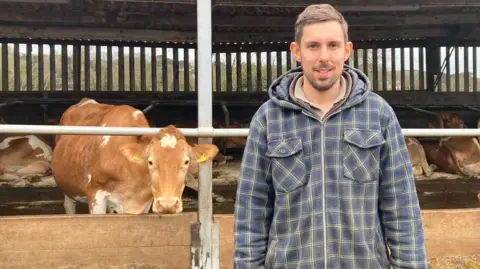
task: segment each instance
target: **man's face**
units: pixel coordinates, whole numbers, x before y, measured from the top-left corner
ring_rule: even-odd
[[[323,22],[310,24],[303,27],[303,34],[301,38],[300,44],[293,42],[290,47],[297,60],[302,64],[304,74],[306,79],[304,83],[308,83],[314,88],[319,91],[327,91],[337,82],[341,75],[343,70],[344,62],[348,59],[353,46],[351,42],[346,42],[341,24],[336,21]]]

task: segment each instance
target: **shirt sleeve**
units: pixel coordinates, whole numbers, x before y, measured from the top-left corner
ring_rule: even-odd
[[[411,163],[409,158],[405,140],[398,120],[392,108],[387,105],[386,114],[388,118],[386,127],[384,134],[386,141],[381,154],[381,165],[382,170],[379,188],[379,203],[380,217],[382,221],[386,239],[387,245],[391,252],[391,265],[396,269],[411,269],[415,268],[428,269],[428,264],[426,256],[422,218],[415,185]]]
[[[271,180],[270,161],[266,154],[267,146],[266,131],[265,127],[261,123],[257,114],[253,118],[250,124],[250,129],[243,155],[239,181],[237,189],[234,218],[235,216],[234,233],[234,268],[239,269],[263,269],[264,267],[266,252],[268,244],[268,236],[273,213],[274,193]]]

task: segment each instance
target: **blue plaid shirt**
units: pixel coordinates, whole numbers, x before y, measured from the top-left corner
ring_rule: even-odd
[[[428,268],[421,215],[410,161],[401,128],[392,108],[380,97],[369,90],[370,84],[367,77],[357,69],[345,65],[345,70],[350,75],[352,82],[351,92],[345,102],[325,119],[321,120],[309,110],[291,101],[288,90],[294,78],[301,73],[301,67],[296,68],[278,78],[269,89],[269,100],[262,105],[251,120],[250,130],[243,158],[235,208],[235,234],[234,267],[238,269],[285,268],[359,269],[394,268]]]

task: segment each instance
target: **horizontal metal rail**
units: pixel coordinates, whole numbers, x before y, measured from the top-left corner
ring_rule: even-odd
[[[2,124],[0,127],[0,133],[21,134],[39,134],[88,135],[113,135],[124,136],[135,135],[156,134],[161,128],[120,127],[77,126],[40,125],[28,125]],[[401,130],[405,136],[430,137],[457,136],[480,136],[480,129],[474,128],[455,129],[427,128],[406,128]],[[204,128],[178,128],[185,136],[202,137],[229,137],[248,136],[249,128],[212,128],[206,127]]]
[[[75,134],[80,135],[112,135],[125,136],[136,135],[155,134],[163,128],[123,127],[110,127],[88,126],[69,126],[47,125],[27,125],[5,124],[0,126],[0,133],[23,134],[56,134],[71,135]],[[222,137],[243,136],[247,136],[249,129],[243,128],[231,128],[227,129],[221,128],[217,129],[206,127],[200,128],[178,128],[185,136],[204,137]]]

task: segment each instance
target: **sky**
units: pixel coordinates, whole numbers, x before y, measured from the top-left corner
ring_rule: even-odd
[[[459,50],[459,72],[464,74],[464,58],[463,56],[464,50],[463,46]],[[468,71],[473,73],[473,60],[472,56],[473,48],[468,46],[469,60],[469,64]],[[419,48],[414,48],[414,70],[419,70],[419,61],[418,52]],[[405,70],[410,70],[409,49],[405,49]],[[396,70],[400,70],[400,49],[396,49]],[[454,53],[452,53],[450,60],[451,74],[455,74],[455,68]],[[387,70],[391,70],[391,54],[390,49],[387,49]],[[445,47],[442,47],[440,52],[441,54],[441,63],[442,65],[447,53]],[[194,61],[194,50],[190,48],[189,55],[189,61]],[[480,47],[477,47],[477,66],[480,65]],[[102,58],[106,59],[107,51],[107,47],[102,47]],[[38,49],[38,45],[32,45],[32,54],[37,54]],[[20,53],[26,53],[26,45],[20,44]],[[118,54],[118,50],[117,46],[112,48],[114,58],[116,58]],[[167,57],[173,58],[173,49],[167,49]],[[179,49],[178,55],[180,61],[183,61],[183,49]],[[73,55],[73,46],[69,45],[67,50],[69,55]],[[151,56],[151,51],[148,47],[145,52],[147,59]],[[44,44],[44,53],[48,55],[49,53],[49,46]],[[272,64],[274,64],[276,59],[276,52],[272,52]],[[246,53],[242,53],[242,62],[246,62]],[[59,44],[56,48],[57,53],[61,54],[61,47]],[[262,62],[266,61],[266,51],[262,55]],[[140,54],[140,48],[136,47],[134,51],[136,54]],[[285,63],[286,61],[286,52],[283,52],[282,58]],[[157,48],[157,56],[161,56],[161,49]],[[221,62],[226,62],[224,53],[221,57]],[[125,57],[129,54],[128,48],[125,48]],[[477,70],[477,76],[480,76],[480,67]],[[252,63],[256,63],[256,58],[252,57]],[[381,52],[379,52],[378,59],[381,60]],[[232,61],[235,59],[235,55],[232,55]],[[351,60],[353,65],[353,55],[351,55]],[[363,61],[360,56],[359,62]],[[214,61],[214,56],[212,56],[212,61]],[[424,58],[426,54],[424,49]],[[424,71],[425,69],[425,62],[424,64]],[[371,60],[371,53],[370,58]]]

